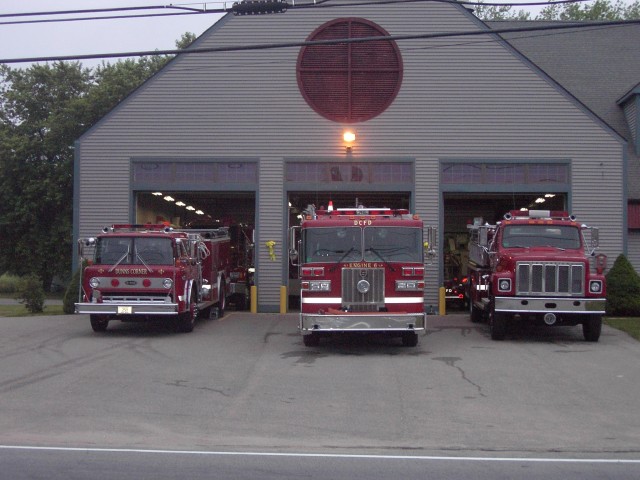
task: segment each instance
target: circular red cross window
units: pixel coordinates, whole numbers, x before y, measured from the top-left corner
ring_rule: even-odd
[[[299,53],[297,64],[297,77],[300,90],[307,103],[319,114],[330,120],[343,123],[352,123],[366,121],[382,113],[393,101],[401,86],[403,72],[401,55],[396,42],[388,40],[304,46]],[[370,21],[358,18],[344,18],[331,21],[321,26],[308,37],[307,41],[346,39],[385,36],[389,35],[384,29]]]

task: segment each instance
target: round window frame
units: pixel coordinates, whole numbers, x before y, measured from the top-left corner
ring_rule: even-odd
[[[301,94],[308,105],[317,113],[323,117],[334,122],[341,123],[352,124],[364,122],[375,118],[385,112],[394,101],[398,94],[402,85],[404,74],[404,67],[403,60],[399,46],[394,40],[385,40],[391,47],[396,56],[398,76],[396,82],[395,87],[386,100],[378,109],[365,117],[360,117],[356,119],[352,119],[350,113],[348,119],[322,108],[316,101],[308,96],[304,87],[304,80],[301,74],[305,70],[302,66],[305,53],[310,46],[304,46],[299,50],[296,66],[296,74],[298,87]],[[376,23],[367,19],[358,17],[343,17],[334,19],[319,26],[307,37],[306,42],[313,42],[315,38],[325,30],[338,24],[349,23],[349,31],[352,23],[362,23],[380,33],[382,37],[389,37],[390,35],[385,29]],[[352,92],[353,84],[348,85],[348,93],[347,97],[349,102],[353,100]],[[347,49],[355,42],[346,43]],[[348,111],[351,112],[352,102],[348,105]],[[351,66],[347,66],[347,71],[351,74]],[[388,69],[381,68],[380,71],[388,71]],[[351,39],[360,37],[348,37]],[[350,57],[351,52],[347,53]]]

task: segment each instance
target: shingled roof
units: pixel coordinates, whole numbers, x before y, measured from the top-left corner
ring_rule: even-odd
[[[623,137],[629,139],[629,130],[620,107],[617,102],[640,82],[640,24],[618,26],[599,26],[557,30],[501,34],[509,43],[601,118]],[[493,21],[485,23],[492,29],[519,28],[535,26],[557,25],[563,22],[524,21]],[[568,26],[576,22],[565,22]],[[590,22],[580,22],[586,26]]]
[[[501,33],[502,37],[540,69],[560,85],[629,142],[628,157],[629,161],[628,192],[630,198],[640,199],[640,188],[636,179],[640,178],[640,160],[635,154],[630,130],[619,101],[640,85],[640,24],[583,27],[591,22],[581,22],[581,28],[515,33]],[[537,26],[556,25],[564,23],[557,21],[491,21],[485,23],[494,30]],[[573,26],[576,22],[563,22]]]

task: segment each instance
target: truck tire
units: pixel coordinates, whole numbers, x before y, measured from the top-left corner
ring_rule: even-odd
[[[103,332],[107,329],[109,321],[109,315],[102,315],[90,314],[90,321],[93,331],[98,332]]]
[[[599,315],[586,315],[582,323],[583,333],[585,341],[590,342],[598,342],[601,333],[602,323],[602,317]]]
[[[406,347],[413,347],[417,346],[418,342],[418,336],[416,333],[410,332],[403,332],[402,337],[402,345]]]
[[[492,340],[501,341],[505,339],[506,333],[506,315],[502,313],[497,313],[492,310],[490,314],[489,323],[490,332]]]
[[[221,318],[224,316],[225,312],[227,299],[226,294],[226,289],[224,279],[222,279],[220,288],[219,297],[219,301],[217,305],[217,318]]]
[[[483,313],[483,311],[478,308],[474,306],[473,302],[471,300],[470,305],[470,316],[471,322],[476,323],[478,323],[482,321]]]
[[[305,346],[310,347],[318,346],[320,342],[320,338],[318,334],[316,333],[312,333],[307,335],[303,335],[303,342]]]
[[[178,323],[177,328],[179,332],[186,333],[192,332],[195,326],[195,323],[198,316],[198,310],[196,294],[195,290],[191,293],[189,305],[187,311],[182,313],[178,314]]]
[[[237,294],[235,304],[235,310],[239,311],[243,311],[247,309],[248,301],[247,295],[243,294]]]

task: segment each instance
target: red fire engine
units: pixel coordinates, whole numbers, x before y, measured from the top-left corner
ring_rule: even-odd
[[[426,317],[424,309],[424,247],[429,244],[429,254],[433,254],[433,242],[423,242],[423,222],[415,215],[411,215],[407,210],[363,207],[334,209],[330,202],[328,209],[309,207],[304,211],[301,225],[292,227],[290,237],[291,246],[290,257],[294,266],[298,267],[301,286],[301,309],[299,325],[306,346],[317,346],[321,337],[334,333],[355,332],[382,332],[401,337],[403,345],[414,346],[418,344],[418,334],[426,330]],[[428,227],[429,240],[435,238],[434,229]]]
[[[595,342],[599,339],[605,306],[606,287],[603,272],[606,266],[606,255],[594,255],[598,245],[598,230],[576,222],[576,218],[563,211],[530,210],[526,211],[512,211],[504,216],[504,220],[494,225],[482,224],[480,219],[468,226],[470,234],[469,251],[469,286],[471,321],[478,322],[485,319],[489,322],[491,337],[495,340],[505,339],[507,325],[516,319],[547,325],[582,325],[585,340]]]
[[[192,332],[198,314],[203,311],[209,316],[223,316],[226,305],[230,241],[227,229],[178,230],[162,225],[114,225],[104,229],[99,236],[79,240],[80,264],[86,263],[80,284],[79,302],[74,305],[76,313],[89,314],[92,328],[96,331],[105,331],[110,320],[135,321],[146,320],[157,316],[174,319],[179,331]]]

